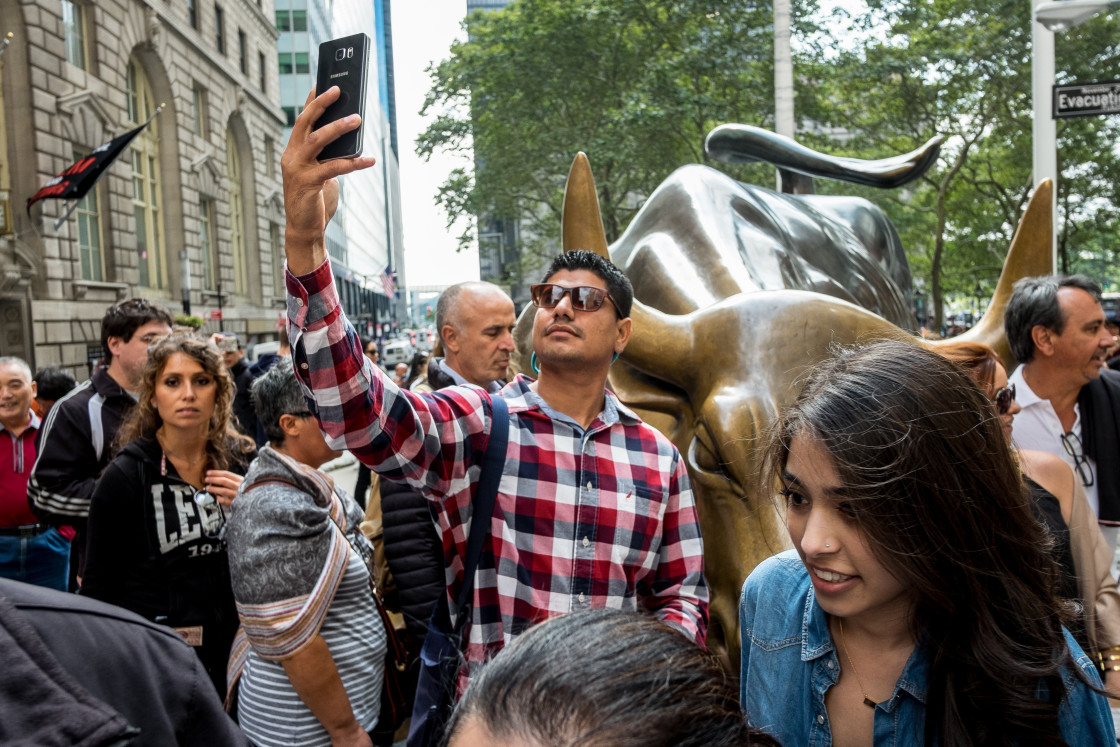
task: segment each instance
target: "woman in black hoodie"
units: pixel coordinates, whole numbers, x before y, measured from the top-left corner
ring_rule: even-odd
[[[118,434],[121,450],[102,475],[92,498],[88,528],[87,562],[81,593],[120,606],[175,629],[195,649],[222,698],[225,694],[225,669],[238,621],[231,589],[225,543],[222,538],[226,511],[254,454],[254,443],[231,427],[233,381],[216,351],[194,335],[176,334],[151,347],[136,406]]]

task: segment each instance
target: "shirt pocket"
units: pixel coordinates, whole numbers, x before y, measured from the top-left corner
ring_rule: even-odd
[[[612,561],[620,566],[632,582],[642,570],[652,567],[654,557],[660,546],[663,503],[661,493],[640,482],[620,482],[609,506],[601,499],[601,510],[614,512],[614,539],[612,549]]]

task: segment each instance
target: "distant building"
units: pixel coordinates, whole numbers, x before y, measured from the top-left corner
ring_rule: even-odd
[[[327,229],[326,243],[345,312],[362,333],[384,334],[407,325],[408,316],[403,263],[403,226],[399,201],[399,167],[393,142],[395,137],[395,106],[393,102],[390,0],[276,0],[276,25],[280,32],[278,43],[281,104],[288,122],[284,141],[315,81],[319,44],[327,40],[362,32],[371,38],[369,77],[363,135],[364,154],[377,157],[376,167],[340,179],[340,207]],[[392,298],[386,294],[383,276],[387,269],[394,274],[397,287],[403,289]]]
[[[85,378],[91,363],[101,357],[99,322],[108,304],[129,296],[145,296],[171,308],[213,317],[207,328],[234,330],[250,339],[274,335],[283,304],[282,261],[284,220],[279,161],[284,124],[278,96],[276,32],[270,0],[147,2],[138,0],[30,0],[0,3],[0,34],[12,33],[12,41],[0,57],[0,217],[0,354],[24,356],[34,367],[60,365]],[[162,105],[162,110],[56,231],[54,224],[69,205],[47,198],[26,211],[27,199],[62,170],[106,141],[143,123]]]

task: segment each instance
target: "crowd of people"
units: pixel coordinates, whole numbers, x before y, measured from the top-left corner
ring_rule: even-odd
[[[409,723],[386,706],[403,673],[441,663],[427,646],[449,621],[457,633],[447,708],[414,711],[407,744],[486,745],[1115,745],[1109,697],[1120,695],[1120,596],[1112,569],[1120,511],[1120,378],[1104,369],[1112,345],[1096,284],[1080,276],[1029,278],[1017,283],[1006,313],[1007,339],[1020,365],[1009,375],[996,351],[974,342],[878,341],[836,351],[814,369],[768,432],[760,481],[771,488],[793,547],[761,563],[744,581],[739,606],[741,658],[731,673],[704,646],[710,605],[699,519],[684,456],[606,388],[609,370],[631,336],[633,291],[624,273],[594,250],[561,253],[532,288],[531,375],[509,376],[516,313],[498,287],[475,281],[450,287],[436,304],[439,340],[431,358],[390,374],[378,365],[376,343],[359,337],[342,311],[323,239],[341,175],[370,166],[371,158],[318,162],[320,147],[356,122],[342,119],[314,133],[310,125],[338,93],[335,88],[307,101],[284,157],[288,312],[281,353],[249,366],[238,337],[173,329],[167,310],[138,298],[110,306],[101,325],[107,364],[79,385],[55,370],[33,375],[24,361],[0,357],[0,425],[13,446],[0,464],[0,644],[7,676],[0,679],[0,740],[37,744],[373,745],[404,739]],[[320,468],[345,449],[365,466],[352,496]],[[392,644],[407,641],[403,662]]]

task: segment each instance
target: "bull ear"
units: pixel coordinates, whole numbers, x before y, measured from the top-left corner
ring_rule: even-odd
[[[691,336],[692,315],[669,315],[648,306],[635,299],[631,310],[632,332],[630,340],[621,357],[624,361],[638,369],[682,388],[686,388],[687,375],[695,369],[691,359],[693,347]]]
[[[991,347],[1001,356],[1008,371],[1012,370],[1016,362],[1011,353],[1004,327],[1004,313],[1012,292],[1012,285],[1020,278],[1051,274],[1054,270],[1052,262],[1053,210],[1053,183],[1047,178],[1037,186],[1030,200],[1014,236],[991,302],[980,321],[969,331],[953,339],[982,343]]]
[[[583,152],[579,152],[573,162],[566,183],[562,214],[562,248],[564,252],[579,250],[590,250],[609,260],[610,258],[602,222],[595,183],[587,156]]]

